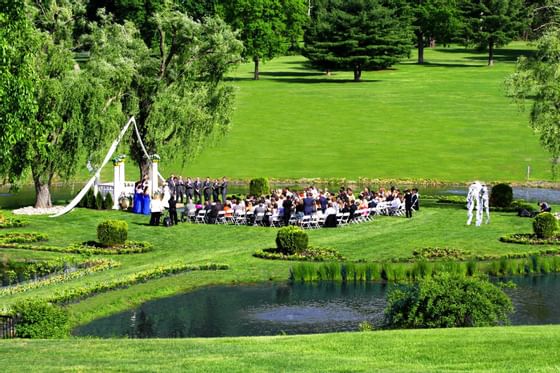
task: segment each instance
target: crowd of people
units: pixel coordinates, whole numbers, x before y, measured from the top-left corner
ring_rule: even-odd
[[[208,177],[203,181],[198,177],[194,179],[171,175],[159,190],[150,195],[147,178],[136,183],[133,212],[151,215],[150,225],[159,225],[163,212],[169,212],[166,225],[178,224],[177,203],[184,205],[180,220],[212,224],[227,221],[234,222],[236,217],[242,216],[244,224],[252,225],[275,226],[295,224],[300,226],[306,217],[321,217],[321,225],[328,227],[337,225],[337,216],[345,213],[350,221],[357,217],[367,217],[372,214],[403,215],[411,219],[413,211],[419,211],[419,194],[416,188],[402,191],[394,186],[389,189],[379,188],[376,192],[366,188],[357,193],[348,187],[342,187],[334,193],[311,186],[299,191],[293,191],[288,188],[278,189],[265,196],[248,196],[244,198],[228,195],[228,181],[226,177],[212,180]]]

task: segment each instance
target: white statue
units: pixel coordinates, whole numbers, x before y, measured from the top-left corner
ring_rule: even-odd
[[[467,225],[471,225],[473,216],[473,212],[476,207],[476,226],[480,226],[482,223],[484,212],[486,212],[486,224],[490,223],[489,198],[489,192],[487,187],[485,184],[481,184],[479,181],[475,181],[469,186],[469,190],[467,196],[467,207],[468,211],[467,216]]]
[[[480,204],[481,204],[480,193],[482,186],[479,181],[475,181],[469,186],[469,190],[467,196],[467,207],[468,211],[467,216],[468,217],[467,221],[467,225],[471,225],[473,216],[473,212],[476,206],[477,212],[477,221],[476,225],[479,226],[480,224],[481,216],[479,219],[479,211],[481,211]]]
[[[480,191],[481,209],[480,213],[480,217],[481,218],[477,217],[477,222],[482,220],[484,212],[486,213],[486,224],[489,224],[490,220],[489,199],[489,192],[487,186],[483,183]]]

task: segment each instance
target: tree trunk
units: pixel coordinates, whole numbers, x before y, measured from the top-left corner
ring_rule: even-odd
[[[39,177],[34,177],[34,182],[36,193],[36,197],[35,208],[48,208],[52,207],[52,204],[50,192],[50,183],[45,183],[41,181]]]
[[[488,66],[493,66],[494,62],[493,58],[494,56],[494,44],[491,40],[489,43],[489,53],[488,62]]]
[[[355,66],[354,71],[354,81],[356,82],[360,81],[361,77],[362,70],[361,72],[361,66],[357,65],[359,66]]]
[[[424,62],[424,35],[422,32],[418,32],[417,37],[417,41],[418,47],[417,45],[418,51],[418,64],[423,64]]]
[[[259,80],[259,58],[260,57],[256,56],[254,58],[254,80]]]
[[[147,159],[146,160],[144,157],[139,166],[140,176],[140,180],[142,180],[145,175],[146,177],[146,175],[150,177],[150,173],[151,161]]]

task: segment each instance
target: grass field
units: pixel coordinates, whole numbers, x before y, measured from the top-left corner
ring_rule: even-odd
[[[61,371],[102,372],[122,371],[145,372],[193,371],[210,372],[443,372],[558,372],[560,368],[560,326],[543,326],[539,327],[520,327],[395,331],[278,337],[164,340],[101,340],[91,339],[52,341],[0,341],[0,355],[5,356],[2,363],[3,372],[57,372]]]
[[[323,178],[344,177],[355,181],[359,177],[409,179],[433,179],[447,181],[487,180],[524,181],[527,176],[527,165],[531,166],[531,180],[551,180],[549,156],[541,147],[528,125],[528,112],[523,112],[505,95],[504,80],[512,72],[518,55],[530,53],[524,43],[512,43],[509,48],[497,51],[497,64],[493,67],[486,67],[486,55],[457,47],[426,50],[426,66],[415,65],[415,56],[389,70],[364,73],[362,83],[352,83],[352,72],[336,72],[330,77],[306,67],[304,58],[297,56],[274,59],[263,66],[260,82],[251,80],[251,64],[242,65],[231,77],[232,83],[238,87],[238,99],[231,132],[214,146],[206,149],[195,162],[187,165],[182,174],[218,177],[223,175],[246,179],[262,175],[277,178]],[[164,174],[180,171],[181,166],[162,161]]]

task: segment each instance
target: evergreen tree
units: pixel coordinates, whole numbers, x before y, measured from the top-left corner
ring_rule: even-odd
[[[519,35],[528,19],[525,10],[523,0],[481,0],[477,1],[463,0],[461,5],[463,13],[464,35],[464,40],[467,45],[476,45],[480,48],[488,51],[488,66],[494,65],[494,49],[507,44],[513,40],[513,38]]]
[[[359,81],[363,70],[387,68],[409,54],[413,37],[411,25],[411,16],[408,8],[403,2],[387,0],[324,0],[316,3],[312,10],[312,21],[305,34],[305,43],[304,54],[315,67],[328,70],[335,68],[354,71],[354,81]]]

